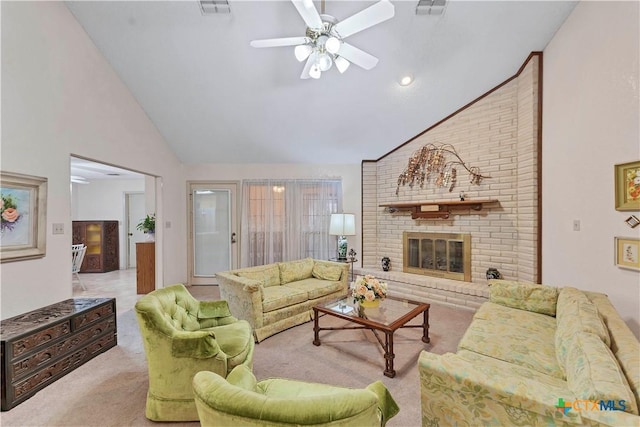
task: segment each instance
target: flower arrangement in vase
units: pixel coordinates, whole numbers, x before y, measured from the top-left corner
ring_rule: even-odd
[[[387,283],[379,281],[372,275],[366,275],[364,276],[358,276],[352,288],[351,294],[353,298],[354,302],[358,302],[361,306],[368,307],[376,307],[379,305],[380,301],[387,297]]]

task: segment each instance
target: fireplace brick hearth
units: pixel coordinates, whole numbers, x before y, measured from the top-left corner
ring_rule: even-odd
[[[434,303],[466,309],[475,310],[483,303],[488,301],[489,295],[489,287],[487,282],[481,283],[466,282],[401,272],[385,272],[379,269],[354,268],[354,275],[361,275],[370,274],[388,283],[388,295],[400,298],[406,298],[421,302]]]

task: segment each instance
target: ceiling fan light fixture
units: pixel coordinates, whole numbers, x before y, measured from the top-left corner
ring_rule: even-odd
[[[321,75],[321,71],[320,67],[317,63],[313,65],[309,71],[309,76],[313,78],[314,79],[319,79]]]
[[[336,54],[339,50],[340,49],[341,41],[337,37],[331,36],[326,40],[325,44],[325,48],[328,52],[332,54]]]
[[[328,71],[331,67],[333,63],[333,61],[331,57],[328,53],[324,52],[319,55],[318,60],[318,64],[320,71]]]
[[[294,52],[296,59],[300,62],[302,62],[308,58],[308,57],[311,53],[313,49],[310,45],[304,44],[303,45],[299,45],[295,47]]]
[[[336,67],[340,73],[344,73],[346,71],[350,64],[350,62],[342,57],[339,56],[334,60]]]

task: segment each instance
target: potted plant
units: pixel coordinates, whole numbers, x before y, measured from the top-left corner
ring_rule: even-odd
[[[148,213],[145,218],[138,223],[136,228],[141,231],[148,235],[148,240],[154,241],[155,227],[155,213],[150,215]]]

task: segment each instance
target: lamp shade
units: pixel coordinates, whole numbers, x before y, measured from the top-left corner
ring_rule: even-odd
[[[355,214],[331,214],[331,218],[330,222],[329,233],[330,235],[345,236],[354,235],[356,234],[355,223]]]

